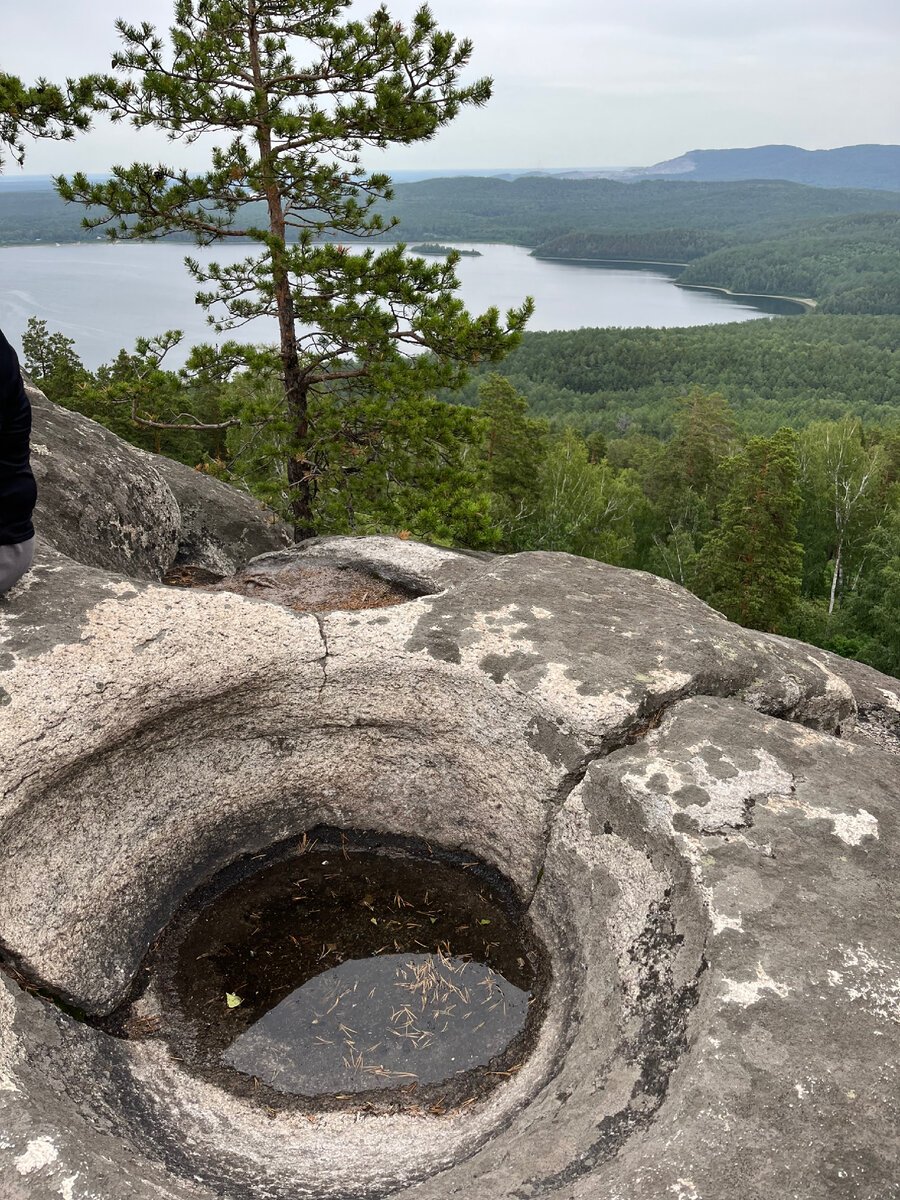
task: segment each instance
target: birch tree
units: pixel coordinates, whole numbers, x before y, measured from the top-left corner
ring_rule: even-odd
[[[879,494],[884,464],[883,450],[879,445],[865,446],[860,422],[849,416],[838,422],[817,422],[806,428],[800,439],[800,481],[805,500],[801,526],[805,543],[814,556],[811,570],[819,570],[825,564],[828,574],[828,615],[832,615],[847,581],[854,582],[853,575],[860,568],[862,552],[883,509]]]

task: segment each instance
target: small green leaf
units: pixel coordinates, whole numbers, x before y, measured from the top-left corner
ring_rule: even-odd
[[[234,993],[226,992],[225,996],[226,998],[226,1003],[229,1009],[234,1009],[238,1007],[243,1003],[243,999],[238,995]]]
[[[488,919],[480,919],[479,924],[483,926],[491,924],[491,921]]]
[[[371,917],[373,918],[370,918],[370,922],[374,925],[377,925],[378,923],[377,919],[375,917]]]

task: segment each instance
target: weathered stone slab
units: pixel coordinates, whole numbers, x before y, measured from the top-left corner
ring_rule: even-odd
[[[278,550],[292,544],[292,535],[288,526],[274,513],[249,495],[225,484],[205,473],[160,455],[144,454],[169,488],[179,508],[180,519],[177,551],[172,566],[188,564],[226,575],[235,572],[256,556]]]
[[[7,974],[0,976],[0,1195],[15,1200],[236,1200],[367,1197],[627,1200],[888,1200],[898,1192],[898,1045],[900,774],[894,754],[900,682],[798,643],[741,630],[671,583],[558,554],[478,557],[381,537],[321,540],[253,562],[250,574],[315,568],[352,581],[371,577],[411,596],[391,607],[307,614],[246,596],[166,588],[42,546],[36,570],[0,606],[0,939]],[[426,838],[480,855],[515,885],[554,966],[535,1050],[488,1099],[449,1115],[271,1112],[190,1075],[161,1042],[116,1039],[23,989],[37,985],[92,1015],[107,1012],[128,989],[146,949],[185,895],[224,866],[321,823]]]

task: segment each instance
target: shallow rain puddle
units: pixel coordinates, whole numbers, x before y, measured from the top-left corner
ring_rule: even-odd
[[[298,854],[249,876],[203,905],[182,911],[158,945],[151,976],[164,1010],[163,1033],[180,1059],[219,1073],[238,1073],[250,1083],[296,1097],[346,1097],[382,1089],[432,1087],[449,1083],[456,1102],[466,1075],[479,1094],[514,1072],[522,1060],[538,965],[533,947],[509,896],[492,886],[491,873],[470,858],[457,864],[328,833],[303,843]]]

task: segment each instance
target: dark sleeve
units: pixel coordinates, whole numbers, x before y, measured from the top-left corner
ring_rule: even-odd
[[[30,467],[31,408],[24,388],[17,357],[4,335],[0,331],[0,544],[13,544],[26,541],[34,535],[31,517],[36,501],[36,486]]]

